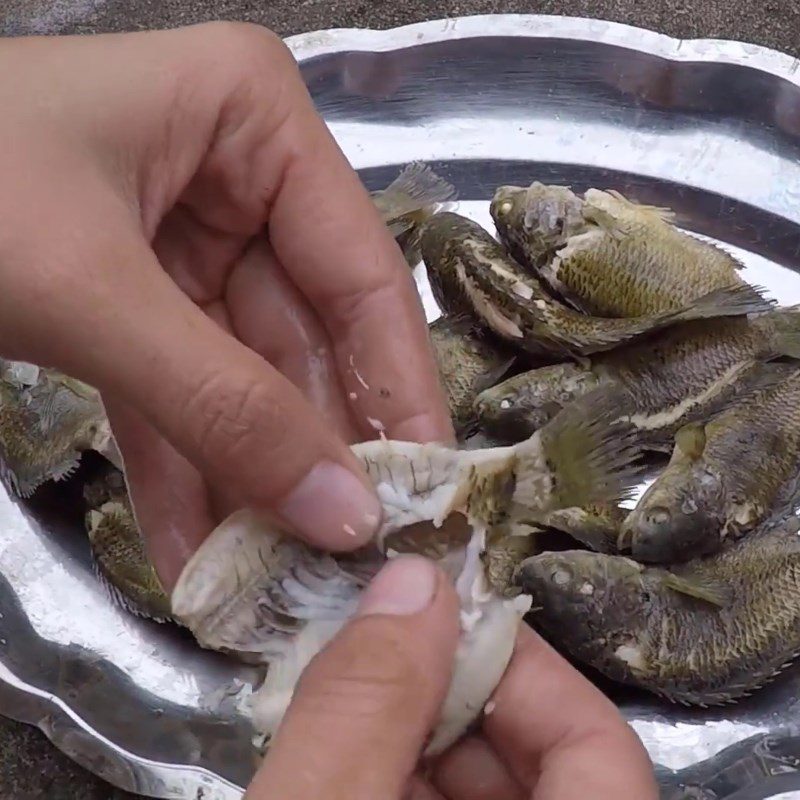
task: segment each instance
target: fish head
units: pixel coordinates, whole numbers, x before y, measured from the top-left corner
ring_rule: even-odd
[[[505,241],[521,223],[524,213],[526,188],[522,187],[507,185],[497,188],[490,203],[490,214],[500,237]]]
[[[592,372],[572,363],[563,363],[540,368],[516,375],[480,393],[475,401],[475,408],[480,424],[488,433],[511,441],[520,439],[533,433],[546,425],[567,405],[598,386],[599,380]]]
[[[38,383],[40,374],[40,368],[36,365],[26,362],[8,361],[0,358],[0,383],[6,383],[11,387],[18,390],[28,387],[34,386]]]
[[[518,569],[515,578],[524,592],[532,596],[532,621],[534,626],[556,634],[566,650],[575,657],[600,669],[612,678],[623,679],[632,671],[647,670],[647,639],[648,621],[656,611],[661,597],[650,570],[629,558],[579,550],[542,553],[524,561]]]
[[[723,484],[720,477],[700,464],[684,462],[678,464],[672,463],[646,491],[637,505],[622,524],[619,543],[622,550],[630,547],[632,556],[638,561],[661,564],[679,563],[716,551],[721,541],[723,494]]]
[[[490,205],[490,211],[501,239],[516,255],[525,250],[526,260],[535,260],[549,255],[564,244],[569,237],[584,230],[586,226],[582,213],[583,201],[567,187],[546,185],[536,181],[526,188],[507,186],[500,187],[496,192]]]
[[[553,388],[546,379],[533,381],[524,372],[481,392],[474,401],[475,410],[481,427],[488,433],[507,441],[518,441],[530,435],[551,421],[563,407],[555,395]]]
[[[123,472],[110,465],[99,476],[87,482],[83,489],[83,497],[89,509],[96,509],[111,500],[123,498],[127,498],[127,486],[125,477]]]
[[[94,450],[103,454],[108,448],[112,437],[111,427],[108,419],[101,407],[82,418],[76,428],[75,441],[78,448],[82,450]]]
[[[67,439],[75,449],[80,451],[90,449],[102,450],[106,447],[111,435],[110,425],[98,391],[77,380],[64,375],[43,372],[40,381],[21,399],[31,413],[32,423],[36,429],[30,435],[60,443]]]
[[[424,261],[428,267],[441,261],[445,256],[448,242],[462,237],[470,232],[475,224],[469,219],[453,212],[445,211],[433,214],[422,226],[420,236],[420,247]]]

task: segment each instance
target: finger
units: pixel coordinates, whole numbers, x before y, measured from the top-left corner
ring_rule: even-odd
[[[127,484],[137,523],[144,539],[149,558],[166,590],[171,591],[190,557],[220,521],[235,510],[237,505],[232,492],[208,486],[199,472],[134,409],[117,399],[105,397],[104,403],[116,441],[123,457]],[[208,317],[225,330],[231,330],[224,305],[211,304],[205,308]]]
[[[317,316],[280,266],[266,239],[259,236],[238,262],[230,274],[225,295],[233,329],[239,339],[260,354],[302,391],[311,404],[320,411],[327,423],[344,441],[353,442],[360,438],[352,420],[330,341]]]
[[[445,796],[459,800],[524,800],[531,795],[517,782],[498,755],[482,736],[470,736],[453,747],[438,760],[432,778],[433,785]]]
[[[319,797],[335,800],[401,800],[438,713],[450,680],[458,633],[458,601],[452,586],[432,563],[415,555],[391,561],[367,588],[356,620],[350,623],[305,670],[286,716],[246,797],[282,800]]]
[[[207,485],[210,506],[216,521],[220,522],[241,507],[241,499],[238,493],[233,487],[226,483],[221,485]],[[207,316],[227,333],[233,336],[233,328],[226,304],[222,301],[219,300],[204,304],[203,309]]]
[[[209,148],[182,200],[204,224],[228,231],[241,231],[268,222],[270,240],[278,258],[296,286],[310,301],[335,345],[337,360],[347,394],[359,393],[358,413],[383,423],[390,437],[439,441],[453,436],[429,341],[423,309],[407,264],[362,184],[317,113],[291,54],[273,37],[255,28],[241,28],[221,34],[211,51],[212,36],[205,30],[204,54],[218,64],[221,52],[230,52],[230,67],[221,77],[210,76],[201,58],[187,77],[188,84],[215,85],[220,93],[220,113]]]
[[[38,133],[35,138],[12,126],[9,151],[18,159],[25,146],[46,148],[43,179],[32,174],[27,165],[19,184],[51,187],[75,161],[113,184],[150,241],[169,210],[181,203],[221,239],[214,257],[229,257],[269,221],[269,233],[279,261],[316,310],[336,348],[337,361],[348,394],[369,385],[369,396],[358,410],[382,423],[394,438],[445,439],[453,435],[427,334],[423,310],[407,266],[369,197],[315,109],[292,55],[275,35],[255,26],[216,24],[170,31],[91,38],[71,37],[44,47],[34,40],[10,46],[9,57],[24,59],[27,96],[42,97],[20,118]],[[83,224],[59,241],[71,247],[85,234],[87,214],[95,210],[82,204]],[[109,64],[108,70],[94,70],[96,62]],[[118,91],[124,77],[126,92]],[[73,190],[71,200],[83,196]]]
[[[427,780],[418,775],[411,776],[411,778],[402,797],[402,800],[445,800],[442,794],[435,789]]]
[[[651,763],[639,739],[607,698],[530,629],[522,628],[511,664],[494,696],[494,710],[484,721],[486,739],[503,758],[518,781],[527,787],[534,788],[533,800],[579,800],[590,797],[600,800],[614,800],[620,797],[635,797],[639,800],[655,800],[658,796]]]
[[[261,355],[297,386],[314,406],[321,411],[338,435],[349,443],[358,439],[328,336],[314,312],[278,263],[266,237],[261,233],[242,251],[240,237],[226,237],[212,231],[182,204],[171,211],[159,228],[153,246],[161,264],[181,288],[197,303],[207,310],[213,306],[226,308],[228,328],[243,342]]]
[[[42,363],[52,363],[134,407],[215,486],[231,487],[242,500],[241,504],[270,508],[293,530],[310,541],[334,549],[351,548],[373,536],[382,511],[372,486],[348,446],[338,439],[297,389],[262,358],[216,326],[164,273],[146,242],[138,235],[128,207],[86,177],[76,177],[85,201],[78,211],[60,208],[52,239],[31,241],[30,263],[52,262],[58,256],[60,267],[47,271],[48,314],[19,322],[28,330],[28,342]],[[14,276],[19,307],[39,307],[41,271]],[[82,229],[93,213],[105,223],[65,252],[51,253],[52,245]],[[53,330],[70,332],[68,337],[53,337]],[[13,330],[14,320],[2,319]],[[111,279],[108,264],[115,264]]]
[[[355,174],[351,171],[325,128],[310,128],[312,107],[299,108],[279,133],[274,146],[290,152],[290,142],[300,130],[309,130],[317,141],[308,143],[311,157],[289,160],[282,177],[281,192],[274,200],[269,226],[271,239],[280,260],[320,316],[333,342],[348,396],[358,396],[357,417],[383,427],[391,439],[450,440],[453,434],[429,339],[423,308],[410,270]],[[337,197],[336,207],[343,213],[321,216],[319,225],[306,226],[302,210],[325,208],[327,197]],[[300,236],[301,229],[306,229],[310,235]]]
[[[144,538],[149,558],[166,590],[171,592],[186,562],[218,523],[210,506],[207,487],[200,473],[143,419],[135,410],[113,398],[104,397],[104,402],[113,432],[123,456],[126,479],[137,522]]]

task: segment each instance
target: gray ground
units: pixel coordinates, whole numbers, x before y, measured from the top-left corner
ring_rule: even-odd
[[[231,19],[261,23],[284,35],[331,27],[390,27],[437,17],[484,13],[517,12],[591,16],[648,27],[675,36],[728,38],[749,41],[788,51],[800,58],[800,4],[793,0],[543,0],[444,0],[280,0],[74,0],[0,0],[0,34],[13,35],[37,33],[90,33],[168,27],[216,19]],[[37,730],[0,718],[0,800],[120,800],[133,797],[110,787],[72,764],[66,757],[57,752]]]

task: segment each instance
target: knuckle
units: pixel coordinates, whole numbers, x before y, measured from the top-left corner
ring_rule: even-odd
[[[260,452],[280,449],[286,440],[287,432],[281,421],[285,416],[282,405],[268,384],[259,381],[256,376],[239,375],[224,369],[205,375],[195,387],[185,407],[185,418],[189,421],[200,457],[205,462],[215,461],[223,465],[241,461],[246,458],[248,447],[257,446]]]
[[[232,21],[217,21],[205,24],[207,42],[213,40],[212,48],[218,53],[222,52],[236,64],[264,66],[268,64],[273,68],[276,60],[294,61],[290,50],[279,36],[267,28],[258,24]]]
[[[426,681],[412,648],[403,642],[403,638],[387,623],[383,623],[383,631],[363,631],[369,635],[345,636],[315,658],[302,675],[298,687],[298,694],[305,712],[315,716],[346,717],[394,718],[406,716],[418,710],[420,692]],[[356,632],[358,622],[350,628],[350,633]]]

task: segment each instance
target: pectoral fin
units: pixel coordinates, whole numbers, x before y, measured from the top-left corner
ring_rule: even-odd
[[[670,572],[665,575],[664,581],[666,586],[674,591],[722,608],[730,606],[734,598],[734,589],[729,584],[700,576],[684,575],[678,575]]]

